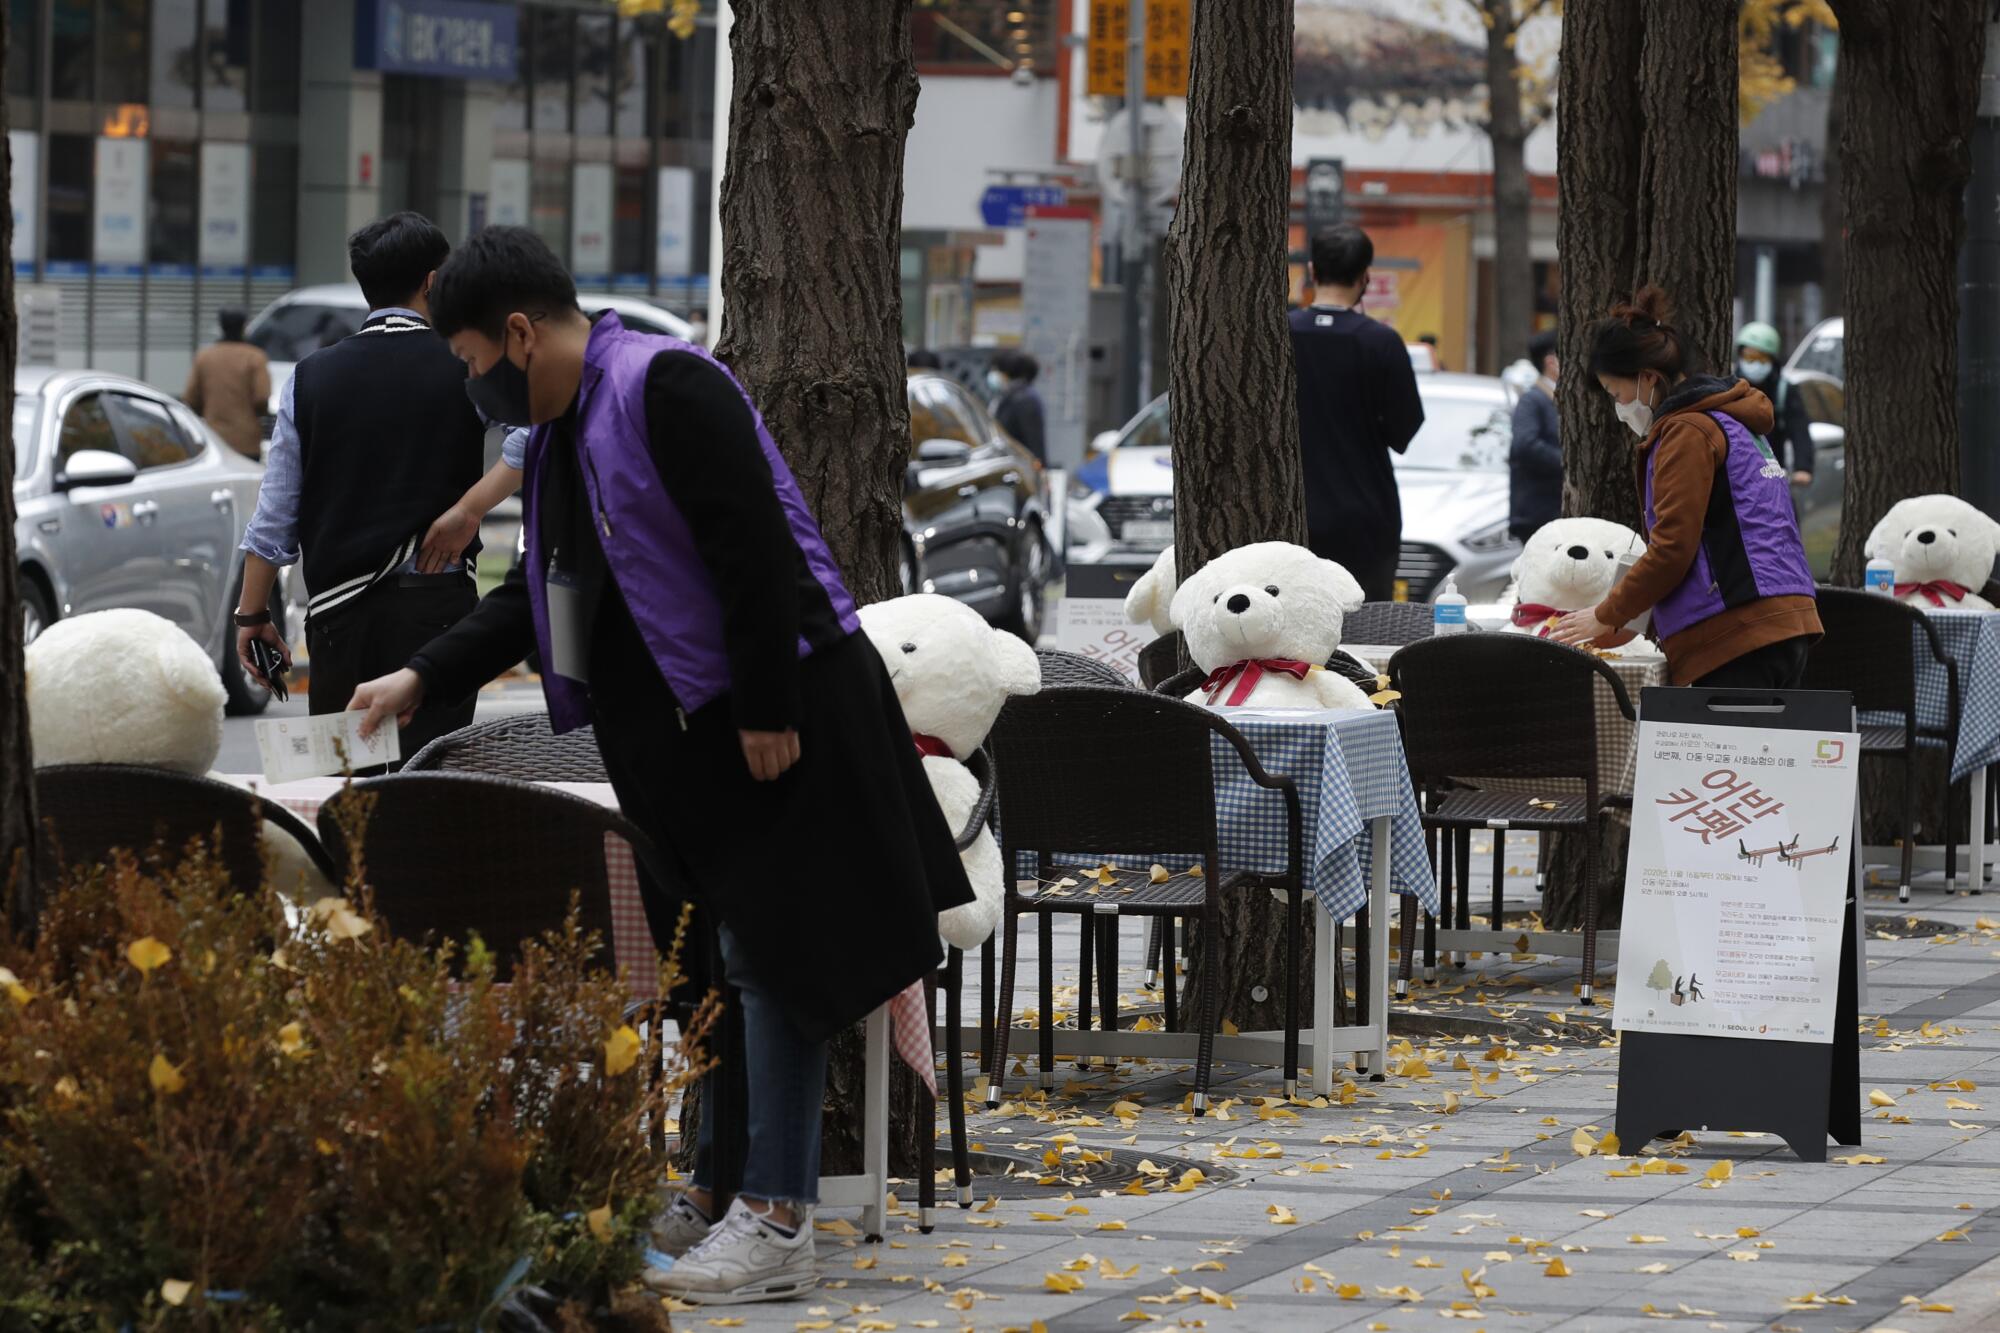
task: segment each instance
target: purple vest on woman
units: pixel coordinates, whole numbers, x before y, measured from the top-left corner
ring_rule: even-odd
[[[1727,443],[1726,458],[1717,470],[1696,556],[1681,583],[1654,607],[1651,624],[1660,638],[1669,637],[1735,606],[1765,598],[1796,595],[1811,597],[1816,591],[1792,507],[1787,470],[1741,422],[1723,411],[1707,413],[1723,430]],[[1644,523],[1649,536],[1655,524],[1654,471],[1657,460],[1657,443],[1646,462]]]
[[[609,312],[599,317],[589,337],[582,376],[575,441],[584,489],[610,573],[678,706],[691,712],[726,693],[730,682],[720,601],[687,524],[664,487],[650,455],[644,397],[647,371],[658,352],[675,351],[700,356],[730,375],[706,350],[675,338],[630,332]],[[732,377],[750,410],[790,531],[848,634],[859,629],[858,617],[815,520],[749,396]],[[547,559],[538,521],[551,427],[545,424],[532,431],[525,460],[525,562],[536,640],[543,661],[552,661],[545,579]],[[554,733],[565,733],[591,720],[587,685],[547,672],[542,682]],[[802,658],[812,650],[802,638],[798,650]],[[702,448],[706,441],[690,440],[687,447]]]

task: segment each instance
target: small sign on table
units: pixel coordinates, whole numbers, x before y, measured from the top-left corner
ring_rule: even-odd
[[[1124,613],[1124,600],[1133,584],[1149,570],[1150,564],[1070,565],[1066,575],[1064,596],[1058,601],[1054,618],[1056,647],[1107,663],[1137,682],[1139,653],[1154,638],[1150,626],[1129,624]]]

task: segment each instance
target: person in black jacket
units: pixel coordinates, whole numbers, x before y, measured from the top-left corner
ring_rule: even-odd
[[[1370,600],[1389,600],[1393,593],[1401,531],[1400,498],[1389,454],[1405,452],[1425,417],[1408,351],[1400,334],[1359,311],[1374,256],[1372,241],[1361,228],[1343,223],[1315,235],[1310,246],[1316,301],[1287,316],[1296,357],[1300,442],[1306,493],[1309,544],[1316,554],[1340,563],[1355,577]]]
[[[1563,460],[1554,392],[1559,373],[1556,333],[1547,330],[1529,340],[1528,359],[1538,373],[1536,383],[1525,390],[1514,407],[1509,452],[1510,494],[1509,533],[1523,543],[1544,524],[1560,516]]]
[[[1033,386],[1039,372],[1039,364],[1034,357],[1022,352],[1009,350],[998,354],[989,375],[989,385],[998,395],[993,408],[997,423],[1039,460],[1046,462],[1044,407],[1040,396]]]

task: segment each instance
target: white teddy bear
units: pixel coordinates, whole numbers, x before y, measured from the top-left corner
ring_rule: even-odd
[[[209,656],[179,627],[150,611],[113,609],[84,614],[51,624],[25,651],[25,683],[34,760],[37,767],[67,764],[130,764],[204,776],[212,769],[221,747],[226,693]],[[325,878],[291,836],[266,824],[263,843],[272,856],[273,882],[309,901],[333,892]]]
[[[1164,636],[1176,628],[1170,612],[1177,589],[1174,548],[1170,547],[1160,553],[1150,569],[1136,581],[1125,599],[1124,612],[1128,622],[1135,624],[1149,623],[1156,636]]]
[[[1921,608],[1994,609],[1980,592],[1993,575],[1996,550],[2000,545],[2000,524],[1967,502],[1950,495],[1938,494],[1907,498],[1893,505],[1869,535],[1865,554],[1871,559],[1884,558],[1894,566],[1896,593],[1906,604]]]
[[[1040,667],[1034,651],[1016,635],[991,628],[980,614],[954,599],[934,594],[914,594],[862,607],[861,624],[888,670],[941,809],[954,833],[962,829],[979,799],[979,783],[962,761],[978,749],[1009,696],[1036,693],[1040,688]],[[989,831],[983,831],[961,855],[976,900],[940,913],[938,930],[947,943],[962,950],[975,949],[992,935],[1002,916],[1006,883],[1000,852]]]
[[[1553,519],[1530,536],[1512,569],[1518,598],[1506,631],[1547,637],[1556,620],[1568,612],[1596,607],[1617,582],[1620,558],[1643,554],[1644,540],[1632,529],[1612,521],[1588,517]],[[1611,642],[1629,642],[1634,636],[1622,631]]]
[[[1218,557],[1180,585],[1172,604],[1172,619],[1184,631],[1191,660],[1211,675],[1187,697],[1192,702],[1231,707],[1354,709],[1374,707],[1366,694],[1346,678],[1323,667],[1339,644],[1344,613],[1358,609],[1366,599],[1362,589],[1345,568],[1291,543],[1269,542],[1243,546]]]

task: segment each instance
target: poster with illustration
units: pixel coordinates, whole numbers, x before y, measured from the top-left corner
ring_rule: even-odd
[[[1852,734],[1642,721],[1613,1019],[1617,1030],[1827,1043],[1832,1039],[1841,951],[1851,881],[1849,861],[1860,746]]]

